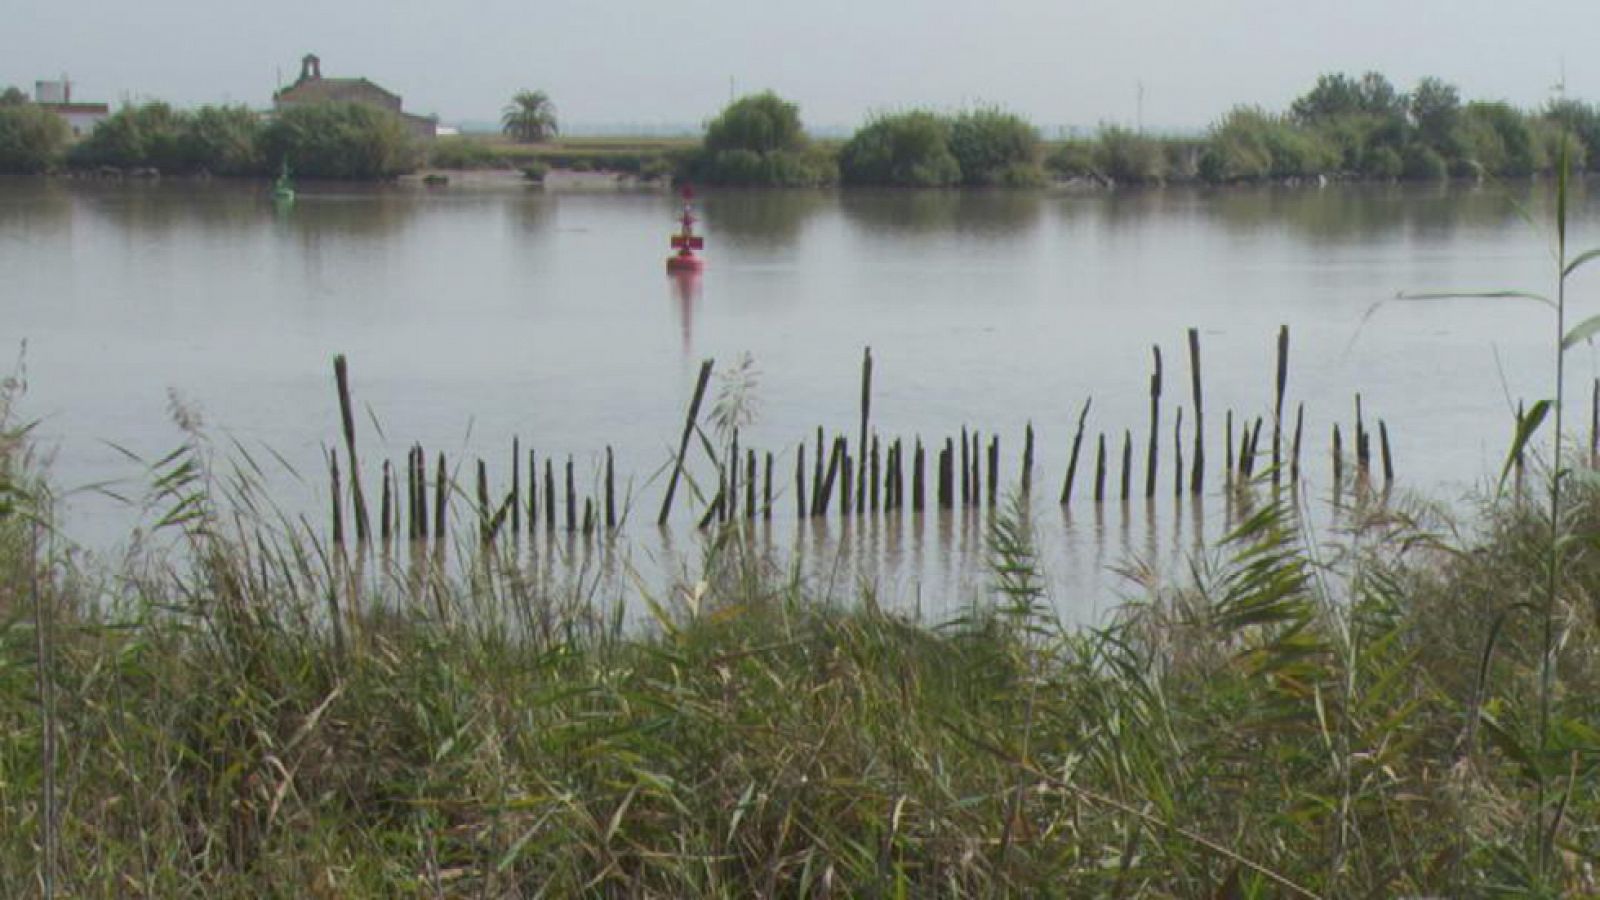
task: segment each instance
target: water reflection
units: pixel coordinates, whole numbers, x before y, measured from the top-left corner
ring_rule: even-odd
[[[53,180],[14,178],[0,178],[0,187],[3,191],[3,200],[0,204],[0,228],[39,237],[41,232],[56,233],[69,227],[72,213],[72,196],[65,186]]]
[[[1538,186],[1525,183],[1513,186],[1439,183],[1414,185],[1387,184],[1330,186],[1325,188],[1272,186],[1206,190],[1199,195],[1204,202],[1196,205],[1212,221],[1238,233],[1283,230],[1311,240],[1368,241],[1406,234],[1446,238],[1460,228],[1506,227],[1518,222],[1517,205],[1532,200]]]
[[[802,190],[779,190],[775,191],[721,191],[707,195],[697,206],[697,211],[721,243],[761,250],[788,249],[799,239],[809,220],[831,200],[832,195],[822,191]]]
[[[671,291],[677,310],[683,351],[686,355],[692,352],[693,324],[694,311],[700,296],[702,285],[700,272],[691,271],[669,273],[667,277],[671,284]]]
[[[839,203],[846,217],[863,230],[909,236],[948,232],[971,237],[1000,238],[1014,236],[1037,225],[1044,206],[1044,196],[1037,191],[986,190],[902,191],[856,190],[841,193]]]

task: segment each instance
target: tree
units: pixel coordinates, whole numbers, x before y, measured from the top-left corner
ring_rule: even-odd
[[[162,102],[153,102],[137,106],[125,106],[110,117],[98,123],[88,137],[73,148],[72,161],[75,165],[112,166],[123,168],[153,168],[163,172],[175,172],[186,168],[180,149],[180,140],[187,123],[187,115]]]
[[[760,154],[776,151],[803,151],[808,141],[800,120],[798,105],[783,100],[770,90],[763,93],[745,96],[730,104],[708,125],[704,142],[706,150],[713,153],[731,150],[745,150]]]
[[[732,103],[708,124],[702,147],[686,164],[686,174],[695,179],[712,183],[753,186],[793,187],[810,186],[831,182],[837,177],[837,166],[825,149],[811,145],[801,123],[798,107],[769,91],[744,97]]]
[[[1039,137],[1036,129],[1022,117],[994,108],[963,112],[953,120],[950,129],[950,147],[960,166],[963,180],[970,185],[997,186],[1022,186],[1039,184],[1044,178],[1039,165]]]
[[[842,181],[850,184],[916,187],[943,187],[959,184],[962,174],[961,167],[949,147],[950,125],[946,119],[928,111],[912,111],[878,116],[857,131],[840,151],[839,164]]]
[[[26,94],[15,86],[9,86],[4,91],[0,91],[0,107],[20,106],[29,102]]]
[[[241,175],[256,174],[264,171],[260,148],[261,122],[254,112],[244,106],[205,106],[187,118],[179,142],[181,155],[188,167],[195,170],[204,170],[219,175]]]
[[[1451,147],[1456,138],[1455,133],[1460,121],[1461,102],[1456,87],[1434,77],[1424,77],[1416,86],[1410,95],[1409,110],[1411,119],[1417,130],[1418,138],[1427,145],[1441,152]]]
[[[69,136],[67,126],[57,115],[32,104],[0,105],[0,173],[17,174],[33,174],[46,171],[58,164]]]
[[[509,104],[503,109],[502,121],[503,133],[522,143],[539,143],[549,139],[558,133],[558,125],[554,105],[544,91],[523,90],[516,93]]]
[[[414,168],[418,157],[409,132],[399,117],[389,111],[351,102],[325,102],[292,106],[280,112],[262,132],[261,143],[264,158],[270,172],[286,160],[296,174],[314,178],[378,180],[391,178]]]

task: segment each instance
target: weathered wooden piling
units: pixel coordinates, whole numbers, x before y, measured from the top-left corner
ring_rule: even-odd
[[[407,483],[406,505],[407,509],[407,536],[409,541],[417,541],[420,537],[418,507],[418,471],[416,447],[408,448],[406,459]]]
[[[349,482],[352,494],[354,524],[358,543],[364,545],[368,543],[371,534],[367,508],[360,478],[358,457],[356,452],[352,402],[349,388],[347,362],[344,354],[337,354],[334,360],[336,383],[341,414],[341,424],[347,452]]]
[[[708,358],[702,362],[696,386],[686,418],[685,425],[660,513],[658,517],[658,525],[665,525],[669,516],[678,481],[681,476],[688,447],[695,430],[699,411],[712,372],[713,360]]]
[[[595,526],[594,502],[592,497],[585,497],[584,502],[584,510],[582,522],[582,533],[587,536],[593,534]]]
[[[333,544],[337,547],[342,547],[344,543],[344,530],[340,474],[337,458],[337,451],[329,449],[328,456],[330,470],[332,529],[332,536]]]
[[[880,441],[879,436],[875,434],[871,437],[869,490],[865,493],[870,495],[867,505],[873,513],[880,512],[880,486],[881,474]]]
[[[1367,433],[1364,426],[1362,400],[1361,393],[1356,393],[1355,398],[1356,424],[1355,447],[1358,477],[1367,477],[1370,471],[1370,456]]]
[[[1098,437],[1098,446],[1096,460],[1094,499],[1096,504],[1102,504],[1104,500],[1106,471],[1106,446],[1104,432],[1099,432]]]
[[[1125,429],[1123,446],[1120,485],[1120,500],[1125,501],[1130,500],[1131,492],[1132,440],[1130,430]]]
[[[556,514],[557,492],[556,494],[552,459],[547,455],[545,459],[544,474],[545,516],[546,532],[553,535],[556,528]]]
[[[971,436],[971,465],[972,469],[971,478],[971,504],[975,506],[981,504],[984,483],[982,474],[983,458],[981,439],[980,435],[975,428]]]
[[[491,534],[490,523],[491,514],[490,501],[488,493],[487,472],[486,463],[479,457],[476,461],[476,490],[479,525],[480,542],[484,544],[489,543]]]
[[[867,481],[868,453],[868,441],[873,361],[870,346],[866,346],[863,355],[860,414],[860,429],[856,453],[860,456],[855,484],[864,488]],[[863,489],[858,491],[855,511],[859,515],[865,511],[867,490]]]
[[[913,457],[912,490],[912,506],[914,512],[921,512],[925,505],[925,450],[919,436],[915,440]]]
[[[1289,330],[1286,324],[1280,326],[1277,343],[1277,356],[1272,437],[1272,484],[1279,485],[1282,460],[1282,443],[1283,407],[1287,383],[1289,343]]]
[[[805,441],[801,440],[798,444],[795,471],[795,490],[797,518],[804,519],[809,512],[806,501],[805,470]]]
[[[772,492],[774,456],[770,450],[765,453],[764,466],[762,516],[764,520],[770,520],[772,516]]]
[[[512,536],[520,535],[521,501],[521,489],[520,468],[521,464],[520,443],[518,436],[514,436],[512,454],[512,474],[510,507],[511,529]]]
[[[1071,447],[1067,469],[1060,498],[1061,505],[1065,506],[1070,504],[1074,486],[1075,476],[1085,429],[1086,419],[1092,404],[1092,398],[1086,398],[1079,415],[1075,433]]]
[[[961,476],[961,505],[964,507],[970,504],[972,491],[970,461],[970,447],[967,428],[963,425],[960,436],[961,448],[960,454]]]
[[[1145,498],[1149,499],[1154,497],[1158,467],[1158,451],[1160,434],[1159,423],[1159,409],[1163,385],[1162,358],[1159,345],[1153,345],[1153,369],[1149,384],[1150,416],[1149,435],[1147,449],[1145,488]]]
[[[573,456],[569,453],[565,468],[565,484],[566,490],[565,516],[566,531],[571,532],[576,530],[576,500]]]
[[[854,483],[855,459],[850,455],[847,442],[842,460],[840,476],[840,498],[841,508],[840,513],[842,518],[849,518],[855,509],[854,500]]]
[[[1175,410],[1174,435],[1173,439],[1174,453],[1174,497],[1181,497],[1183,493],[1184,479],[1185,472],[1184,468],[1182,434],[1183,415],[1184,409],[1180,404]]]
[[[1297,484],[1300,478],[1302,436],[1304,417],[1304,402],[1297,403],[1295,426],[1292,439],[1290,467],[1291,481]]]
[[[999,474],[999,435],[992,435],[988,448],[988,484],[987,501],[989,506],[994,506],[997,501]]]
[[[830,504],[833,486],[844,454],[844,442],[842,437],[836,437],[832,445],[826,472],[814,493],[817,504],[814,510],[814,515],[825,516]]]
[[[1024,447],[1020,480],[1021,491],[1024,497],[1031,495],[1031,485],[1034,456],[1034,432],[1030,419],[1025,426]]]
[[[812,516],[820,515],[825,505],[823,494],[827,492],[823,491],[824,473],[824,438],[823,429],[819,426],[816,431],[815,455],[812,482],[812,500],[810,511]]]
[[[606,448],[604,479],[605,503],[605,525],[608,532],[614,530],[617,524],[615,501],[615,481],[613,448],[608,444]]]
[[[526,503],[528,531],[531,537],[536,528],[539,508],[538,502],[539,492],[537,487],[538,481],[538,469],[536,463],[535,451],[531,447],[527,453],[527,498]]]
[[[441,451],[437,457],[434,506],[434,537],[439,546],[443,546],[447,537],[449,498],[449,480],[445,454]]]
[[[755,451],[747,448],[746,453],[745,480],[745,518],[753,520],[756,514],[756,504],[757,486],[756,482],[757,468],[757,461]]]
[[[950,509],[953,505],[953,476],[954,454],[952,440],[947,438],[944,448],[940,451],[939,464],[938,506],[942,509]]]
[[[383,463],[381,473],[381,502],[380,519],[381,541],[386,551],[391,539],[391,514],[392,508],[391,485],[391,469],[390,462],[386,459]]]
[[[1394,478],[1391,451],[1387,428],[1385,420],[1379,419],[1379,427],[1381,458],[1384,476],[1384,485],[1387,490]]]
[[[1190,327],[1187,332],[1191,366],[1191,380],[1194,414],[1194,428],[1195,432],[1191,480],[1190,487],[1191,493],[1198,494],[1202,492],[1204,479],[1203,404],[1200,343],[1198,329]]]
[[[1334,423],[1332,430],[1332,472],[1335,496],[1337,497],[1343,474],[1343,452],[1341,431],[1338,423]]]

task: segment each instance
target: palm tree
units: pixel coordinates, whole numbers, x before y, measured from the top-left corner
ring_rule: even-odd
[[[523,90],[514,95],[511,103],[504,108],[502,118],[503,132],[518,142],[527,143],[537,143],[547,140],[559,131],[553,104],[544,92]]]

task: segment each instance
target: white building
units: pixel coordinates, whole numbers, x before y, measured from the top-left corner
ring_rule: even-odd
[[[69,127],[75,136],[82,136],[93,130],[95,125],[109,117],[109,105],[104,103],[72,103],[72,83],[64,76],[58,81],[35,81],[35,101],[37,105],[58,115]]]

